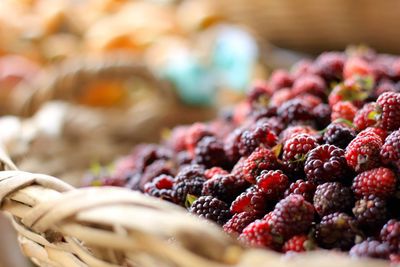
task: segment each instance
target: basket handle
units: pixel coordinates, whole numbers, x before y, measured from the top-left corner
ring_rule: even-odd
[[[165,102],[169,102],[173,103],[177,98],[175,93],[170,84],[157,78],[147,65],[142,57],[128,53],[112,53],[101,56],[91,56],[71,58],[42,73],[32,84],[21,84],[20,92],[24,92],[25,98],[19,94],[16,95],[16,102],[21,103],[22,111],[20,113],[25,116],[31,116],[39,109],[42,104],[50,100],[59,99],[71,99],[80,91],[82,83],[101,77],[110,77],[118,79],[124,79],[137,77],[151,85]]]

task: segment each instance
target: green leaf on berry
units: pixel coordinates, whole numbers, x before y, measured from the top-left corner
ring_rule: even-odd
[[[355,128],[354,124],[350,121],[346,119],[340,118],[335,120],[331,123],[342,123],[350,127]]]
[[[277,158],[279,157],[282,151],[283,145],[284,144],[280,143],[276,145],[271,149],[274,154]]]
[[[376,110],[374,111],[369,112],[367,117],[369,120],[373,120],[375,121],[379,120],[381,114],[377,111]]]
[[[190,208],[192,206],[193,202],[197,200],[198,196],[197,198],[196,196],[191,194],[187,194],[186,198],[185,205],[186,208]]]

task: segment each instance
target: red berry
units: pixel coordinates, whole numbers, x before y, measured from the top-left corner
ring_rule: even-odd
[[[314,68],[317,74],[318,74],[328,81],[333,81],[342,79],[344,65],[346,60],[344,53],[330,52],[324,52],[317,58],[314,64]]]
[[[316,75],[306,75],[308,76],[303,76],[297,79],[294,83],[292,89],[294,95],[296,96],[307,93],[308,94],[314,95],[322,99],[326,99],[326,85],[324,80],[320,77]]]
[[[376,109],[376,103],[372,102],[373,103],[368,103],[363,106],[360,110],[358,110],[354,118],[353,122],[356,128],[360,131],[370,126],[372,126],[376,124],[377,123],[375,119],[373,117],[373,113]]]
[[[260,175],[263,170],[270,170],[277,169],[278,165],[276,157],[272,151],[268,149],[263,147],[258,147],[245,161],[243,167],[243,173],[244,177],[248,182],[252,183],[256,183],[256,178]]]
[[[243,178],[235,176],[231,174],[219,174],[206,181],[203,185],[202,191],[202,195],[209,195],[217,198],[228,203],[232,202],[235,198],[247,188],[249,184]]]
[[[377,108],[380,115],[380,119],[379,120],[383,129],[390,131],[396,130],[400,128],[400,93],[386,92],[379,96],[377,100]]]
[[[308,180],[316,184],[320,184],[325,182],[338,181],[342,179],[347,170],[346,160],[344,156],[344,150],[337,147],[333,145],[329,145],[325,144],[315,148],[309,152],[306,160],[304,170],[306,174]]]
[[[257,147],[262,146],[271,148],[276,145],[277,137],[274,132],[270,128],[269,123],[257,123],[254,129],[244,131],[241,135],[239,144],[238,145],[240,154],[244,156],[250,155]]]
[[[400,170],[400,130],[399,130],[392,132],[385,140],[385,142],[380,152],[381,159],[383,163],[388,165],[391,164],[396,167]]]
[[[208,126],[202,123],[195,123],[187,130],[185,140],[186,148],[189,152],[193,154],[197,144],[203,137],[208,136],[213,136],[213,135],[209,129]]]
[[[227,171],[219,167],[213,167],[204,171],[204,175],[207,180],[211,179],[216,175],[221,175],[230,174]]]
[[[283,246],[282,251],[286,253],[289,252],[303,252],[313,250],[315,246],[314,242],[306,235],[296,235],[291,238],[285,242]]]
[[[281,171],[280,170],[276,170],[276,171],[271,170],[269,171],[263,171],[257,178],[257,182],[256,186],[260,191],[264,192],[267,198],[271,200],[277,200],[281,198],[288,187],[289,185],[289,180],[287,176]]]
[[[354,194],[358,197],[373,195],[385,199],[390,197],[394,194],[396,187],[397,179],[394,173],[390,169],[382,167],[362,172],[355,177],[353,181],[352,188]]]
[[[299,134],[289,139],[284,143],[283,150],[282,160],[285,167],[289,172],[297,173],[303,170],[306,157],[307,153],[316,147],[318,144],[316,139],[310,135],[306,134]]]
[[[344,66],[343,75],[345,79],[356,75],[363,76],[373,75],[373,70],[370,65],[367,61],[359,57],[352,57],[347,60]]]
[[[233,201],[231,205],[230,210],[232,213],[251,212],[255,212],[259,214],[265,214],[267,211],[267,201],[266,194],[263,192],[254,187],[251,187],[246,191],[241,194]]]
[[[352,168],[357,172],[360,172],[377,167],[380,165],[379,153],[382,146],[382,141],[380,137],[373,133],[361,136],[358,136],[350,142],[351,143],[347,146],[345,155],[348,165]]]
[[[387,242],[389,245],[390,251],[393,253],[400,253],[400,222],[396,220],[392,219],[391,219],[384,225],[380,233],[380,238],[383,242]]]
[[[259,218],[259,214],[255,212],[241,212],[243,213],[238,213],[234,214],[232,218],[227,222],[225,223],[223,227],[224,231],[230,234],[237,235],[241,234],[244,228],[248,225],[254,221]]]
[[[347,101],[343,102],[339,102],[337,103],[332,107],[331,120],[334,121],[338,119],[344,119],[349,121],[352,122],[354,118],[357,111],[357,108],[350,102]]]
[[[271,229],[269,223],[263,220],[258,220],[253,222],[247,226],[239,237],[239,240],[249,246],[256,247],[261,247],[266,248],[275,249],[281,245],[283,240],[274,236],[271,232]]]
[[[275,91],[280,89],[285,88],[291,87],[293,83],[293,79],[289,73],[285,70],[279,69],[273,72],[269,80],[269,84],[272,88]]]
[[[283,103],[288,101],[294,97],[292,90],[288,88],[283,88],[285,89],[281,89],[273,94],[270,100],[270,105],[273,106],[278,107],[282,105]]]

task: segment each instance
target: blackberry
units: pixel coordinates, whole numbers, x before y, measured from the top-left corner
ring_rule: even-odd
[[[286,197],[290,195],[291,194],[298,194],[304,197],[304,199],[312,203],[316,187],[313,183],[299,179],[291,184],[289,188],[285,192],[284,197]]]
[[[292,86],[293,82],[293,77],[285,70],[278,69],[278,70],[273,71],[270,77],[269,82],[270,85],[274,91],[276,91],[283,88],[287,88]]]
[[[307,233],[311,227],[314,217],[314,208],[311,203],[307,202],[301,195],[296,195],[294,194],[287,197],[278,202],[273,211],[270,218],[270,222],[273,228],[273,233],[283,237],[285,240],[295,235]]]
[[[255,84],[249,91],[246,98],[252,109],[254,110],[266,107],[268,104],[269,99],[272,94],[272,91],[268,84],[259,82],[260,83]]]
[[[233,132],[228,135],[224,141],[224,149],[227,157],[230,162],[237,162],[240,158],[239,148],[239,144],[243,131],[240,129],[235,129]]]
[[[351,189],[337,182],[329,182],[317,186],[314,197],[314,206],[317,213],[322,217],[329,214],[336,212],[345,212],[350,211],[354,203],[354,200]]]
[[[317,140],[309,134],[298,134],[289,139],[284,143],[283,150],[282,158],[283,164],[285,168],[288,172],[296,174],[302,172],[304,168],[304,163],[308,152],[313,149],[318,145]]]
[[[260,217],[258,213],[254,212],[240,212],[242,213],[237,213],[233,215],[231,219],[224,224],[223,227],[224,231],[229,234],[237,235],[241,234],[244,228],[251,223]]]
[[[218,141],[215,137],[207,136],[199,141],[194,152],[195,154],[194,161],[199,164],[203,165],[207,168],[210,168],[216,166],[224,167],[227,163],[227,159],[225,153],[222,142]]]
[[[328,82],[336,81],[340,81],[342,78],[343,70],[346,59],[344,53],[336,52],[325,52],[318,56],[313,65],[316,73],[322,77]]]
[[[204,182],[207,181],[203,178],[205,177],[197,176],[193,178],[188,180],[184,180],[179,182],[177,180],[174,185],[173,190],[174,198],[176,199],[177,203],[183,206],[186,204],[187,196],[188,194],[193,195],[197,197],[201,195],[202,190]]]
[[[177,183],[185,181],[194,179],[195,178],[200,178],[205,179],[204,173],[205,171],[204,167],[194,164],[182,168],[178,173],[175,178],[175,180]]]
[[[246,156],[250,155],[253,151],[261,145],[265,147],[271,148],[275,145],[277,140],[277,136],[273,133],[266,122],[262,124],[257,124],[254,130],[247,130],[242,133],[239,144],[239,151],[242,156]]]
[[[389,247],[387,243],[382,243],[378,241],[374,240],[367,240],[355,245],[351,248],[351,249],[349,253],[351,257],[361,258],[364,257],[374,258],[385,259],[389,259],[389,256],[390,252]]]
[[[317,147],[310,151],[305,162],[304,170],[308,180],[316,184],[320,184],[326,182],[338,181],[342,179],[344,174],[348,171],[346,160],[344,156],[345,152],[344,150],[332,145],[325,144]]]
[[[239,240],[245,244],[252,247],[268,248],[277,250],[282,246],[283,241],[280,237],[276,237],[271,231],[271,228],[269,223],[263,220],[256,220],[245,227],[242,233],[239,237]]]
[[[329,105],[327,104],[322,103],[313,108],[312,113],[315,118],[318,129],[323,129],[328,126],[331,121],[331,109]]]
[[[369,195],[371,196],[364,197],[356,202],[353,209],[353,213],[361,229],[368,233],[375,233],[375,231],[380,229],[386,221],[388,210],[387,212],[386,201],[380,198],[373,195]]]
[[[185,138],[186,150],[191,154],[193,154],[196,147],[199,141],[203,138],[207,136],[214,136],[214,134],[212,133],[207,125],[203,123],[195,123],[188,128],[187,131]]]
[[[134,157],[137,162],[137,170],[143,172],[144,172],[146,168],[154,162],[158,160],[168,160],[172,158],[172,154],[170,150],[157,145],[144,145],[138,152]]]
[[[331,214],[324,216],[319,224],[317,225],[315,234],[317,242],[322,248],[331,249],[337,248],[345,251],[350,249],[354,245],[357,234],[358,236],[358,231],[356,223],[354,219],[348,215],[344,213],[335,212]]]
[[[392,219],[385,224],[381,230],[380,234],[380,238],[382,242],[385,242],[389,244],[389,248],[392,254],[393,253],[399,253],[400,251],[400,221],[399,221]]]
[[[166,175],[164,174],[157,177],[152,181],[145,184],[144,187],[144,192],[149,195],[155,197],[166,200],[171,202],[175,202],[173,191],[172,189],[174,184],[174,180],[172,176]]]
[[[305,93],[317,96],[321,99],[326,99],[327,95],[326,94],[326,85],[324,80],[320,77],[319,76],[310,74],[311,75],[306,75],[299,78],[295,81],[292,88],[293,94],[297,96]]]
[[[195,200],[190,208],[190,212],[199,216],[199,217],[214,221],[220,225],[225,224],[229,219],[231,215],[230,214],[228,205],[222,201],[210,196],[203,196]]]
[[[146,168],[141,177],[141,179],[139,185],[139,189],[143,191],[144,189],[144,185],[149,182],[153,180],[156,177],[162,174],[171,175],[175,175],[175,172],[172,161],[168,161],[163,159],[159,160],[157,160],[152,163]]]
[[[309,121],[313,119],[315,119],[314,118],[312,114],[312,108],[308,103],[303,100],[299,99],[296,98],[285,102],[280,106],[279,106],[277,111],[277,115],[283,119],[285,123],[289,124],[290,122],[297,121]]]
[[[256,178],[260,175],[263,170],[268,170],[277,169],[278,163],[276,157],[272,151],[268,149],[263,147],[259,147],[246,159],[243,165],[243,175],[245,179],[249,182],[254,184],[256,182]]]
[[[221,175],[216,175],[212,178],[206,181],[203,185],[202,194],[205,195],[209,195],[217,198],[228,203],[230,203],[241,193],[249,186],[249,183],[243,179],[235,176],[231,174],[223,174]]]
[[[329,144],[334,145],[340,148],[345,149],[348,144],[355,138],[357,134],[354,130],[349,127],[339,123],[333,123],[328,126],[323,136],[323,139],[325,143]]]

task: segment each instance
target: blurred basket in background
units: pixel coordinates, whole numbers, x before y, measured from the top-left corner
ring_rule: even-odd
[[[147,67],[143,60],[130,54],[110,54],[105,56],[75,58],[67,61],[40,76],[34,83],[21,84],[13,95],[16,108],[23,107],[16,112],[26,117],[14,128],[21,132],[9,137],[15,139],[7,142],[12,157],[18,159],[19,166],[26,170],[38,172],[46,170],[49,174],[61,176],[73,183],[68,177],[80,177],[92,162],[104,163],[130,151],[134,144],[142,142],[153,142],[158,140],[161,130],[179,124],[208,119],[214,115],[214,110],[184,106],[178,99],[174,91],[168,83],[158,80]],[[48,166],[43,170],[43,162]],[[1,121],[7,124],[7,118]]]
[[[215,1],[218,9],[227,17],[232,20],[246,25],[253,30],[263,39],[279,46],[312,53],[317,53],[328,50],[343,49],[349,44],[366,44],[380,51],[396,53],[400,53],[400,38],[397,30],[400,26],[399,14],[400,2],[395,0],[380,1],[366,0],[356,0],[352,1],[342,0],[330,0],[326,1],[308,0],[301,1],[289,0],[256,0],[252,1],[236,0]]]

